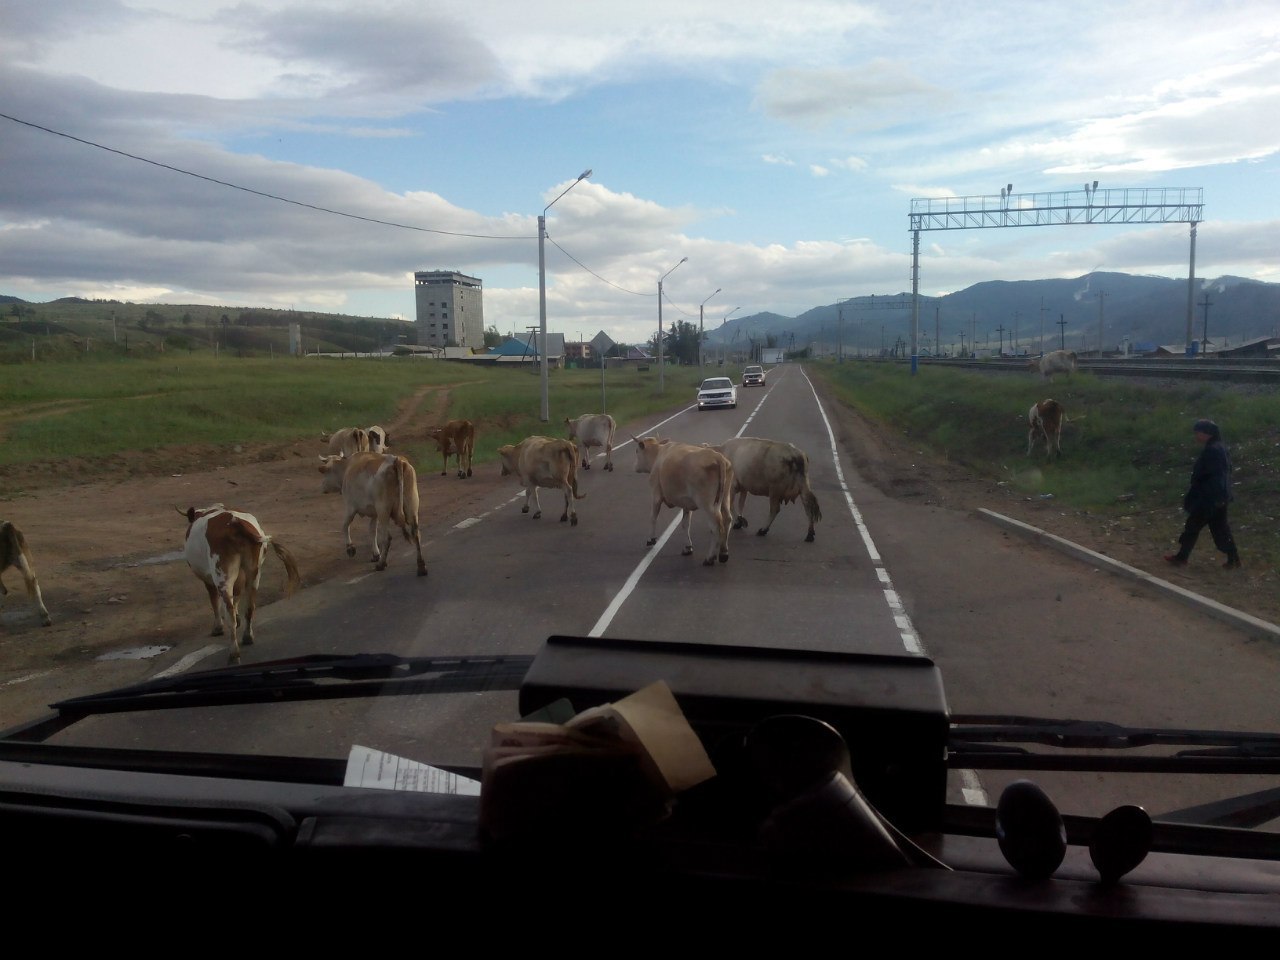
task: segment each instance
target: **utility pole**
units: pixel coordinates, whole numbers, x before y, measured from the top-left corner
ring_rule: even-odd
[[[1042,357],[1044,353],[1044,317],[1046,308],[1045,308],[1043,296],[1041,299],[1040,312],[1040,339],[1039,352]]]
[[[999,337],[999,355],[1003,358],[1003,333],[1006,329],[1002,324],[996,327]]]
[[[1209,301],[1207,292],[1206,292],[1201,303],[1203,310],[1203,324],[1202,347],[1201,353],[1202,357],[1207,356],[1207,351],[1209,343],[1208,332],[1208,314],[1209,308],[1213,303]]]
[[[1057,322],[1060,328],[1060,349],[1065,350],[1065,327],[1066,323],[1064,315],[1060,313],[1060,320]]]
[[[1015,311],[1013,318],[1012,340],[1011,341],[1013,354],[1016,355],[1017,353],[1018,327],[1019,311]]]
[[[1099,310],[1099,331],[1098,354],[1100,359],[1103,354],[1104,320],[1104,305],[1106,293],[1100,290],[1098,294]]]

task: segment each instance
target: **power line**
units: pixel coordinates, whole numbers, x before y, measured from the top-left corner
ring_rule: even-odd
[[[546,239],[569,259],[594,277],[602,282],[614,287],[619,290],[626,293],[639,296],[656,296],[656,293],[649,293],[630,290],[620,286],[601,276],[581,262],[552,239],[548,236]]]
[[[1,118],[88,146],[167,170],[264,198],[350,219],[403,229],[464,238],[503,240],[534,240],[535,236],[489,235],[459,232],[423,227],[359,215],[303,202],[243,186],[197,173],[110,147],[6,114],[0,113]]]

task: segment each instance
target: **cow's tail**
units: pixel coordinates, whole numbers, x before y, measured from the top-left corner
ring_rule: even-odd
[[[574,499],[585,499],[587,495],[579,492],[577,476],[578,464],[579,460],[577,447],[570,442],[572,451],[569,458],[569,466],[568,477],[571,491]]]
[[[816,497],[813,493],[809,483],[807,458],[801,453],[789,459],[789,465],[793,473],[797,476],[802,493],[801,497],[808,520],[811,524],[821,520],[821,511]]]
[[[268,538],[272,549],[285,568],[287,579],[285,591],[286,596],[291,595],[301,584],[301,579],[296,560],[290,551],[272,538]]]
[[[412,543],[413,539],[409,524],[411,511],[408,509],[407,500],[406,485],[408,481],[408,462],[402,457],[397,456],[394,467],[397,483],[397,491],[396,516],[392,518],[397,522],[406,541]]]

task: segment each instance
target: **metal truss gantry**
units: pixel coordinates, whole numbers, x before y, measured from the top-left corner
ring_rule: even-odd
[[[1188,285],[1186,343],[1191,343],[1194,300],[1196,225],[1203,220],[1203,188],[1137,187],[1099,190],[1096,181],[1079,190],[1013,194],[1011,185],[996,195],[937,198],[912,198],[909,219],[913,238],[912,269],[912,374],[918,369],[919,277],[919,240],[921,231],[1070,225],[1075,224],[1189,223],[1190,227],[1190,263]]]

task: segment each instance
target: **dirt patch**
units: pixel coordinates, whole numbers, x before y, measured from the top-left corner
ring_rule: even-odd
[[[316,457],[323,449],[318,437],[293,442],[224,448],[198,445],[113,457],[106,480],[99,461],[89,483],[73,461],[27,470],[25,490],[7,470],[0,517],[14,521],[27,535],[54,625],[43,629],[15,574],[8,574],[9,595],[0,602],[0,729],[36,715],[52,700],[103,687],[97,658],[110,653],[158,644],[192,651],[207,643],[212,619],[203,589],[178,556],[187,523],[174,511],[216,502],[247,510],[296,555],[306,585],[366,572],[368,555],[359,526],[352,531],[360,550],[355,561],[345,557],[339,530],[340,509],[337,497],[321,495]],[[891,497],[963,510],[985,507],[1016,518],[1273,622],[1280,618],[1276,571],[1250,568],[1247,535],[1240,536],[1245,569],[1227,573],[1206,537],[1185,569],[1169,570],[1160,557],[1171,548],[1182,523],[1176,504],[1160,513],[1106,519],[1017,493],[998,481],[975,477],[959,465],[929,455],[904,436],[826,399],[842,444],[850,451],[860,475]],[[419,472],[427,563],[433,564],[432,544],[455,523],[486,510],[516,490],[492,468],[463,481],[423,465]],[[427,427],[441,422],[448,391],[426,387],[409,398],[386,426],[396,448],[424,439]],[[280,598],[284,572],[271,556],[263,575],[262,603]],[[392,549],[391,565],[412,563],[410,551]],[[52,673],[58,676],[56,689],[40,680]]]

